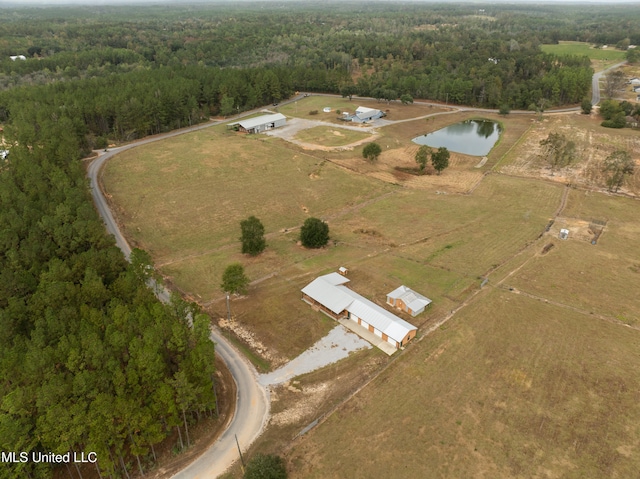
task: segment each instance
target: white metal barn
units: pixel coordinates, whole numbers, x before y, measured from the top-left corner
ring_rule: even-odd
[[[361,123],[368,121],[377,119],[382,117],[386,115],[380,110],[360,106],[356,110],[355,115],[351,116],[351,121]]]
[[[258,133],[286,125],[286,118],[283,114],[278,113],[272,114],[264,115],[232,123],[228,125],[235,127],[237,124],[239,130],[248,133]]]

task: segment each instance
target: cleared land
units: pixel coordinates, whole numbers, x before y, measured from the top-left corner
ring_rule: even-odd
[[[565,184],[569,183],[592,189],[602,190],[606,189],[606,179],[602,172],[604,159],[619,148],[628,151],[638,166],[633,175],[627,179],[622,191],[635,196],[640,195],[640,137],[637,130],[604,128],[599,124],[603,121],[597,114],[583,115],[577,113],[570,115],[555,115],[546,117],[541,121],[533,121],[529,130],[505,156],[496,168],[503,173],[534,178],[540,178]],[[576,144],[575,160],[567,167],[553,171],[543,158],[540,143],[552,132],[561,133]]]
[[[390,360],[370,350],[276,389],[273,424],[253,450],[286,454],[293,477],[577,477],[632,477],[639,467],[640,429],[640,324],[636,292],[640,289],[639,216],[636,200],[594,193],[603,180],[588,174],[612,150],[625,146],[638,155],[636,132],[601,129],[598,119],[577,115],[547,116],[541,121],[529,116],[488,117],[502,121],[506,133],[479,169],[479,157],[452,154],[452,166],[440,176],[414,176],[395,169],[414,166],[411,138],[476,115],[454,113],[378,128],[383,154],[373,165],[361,158],[361,150],[307,152],[283,139],[241,135],[216,128],[128,152],[108,165],[104,180],[127,232],[140,246],[151,251],[164,275],[203,304],[216,320],[227,315],[219,285],[221,272],[230,261],[242,261],[253,283],[247,296],[232,300],[233,328],[242,341],[252,347],[265,369],[274,368],[303,351],[335,325],[300,300],[300,288],[319,275],[347,265],[352,288],[381,305],[390,290],[403,283],[435,300],[427,312],[415,318],[403,317],[424,330],[458,310],[448,323]],[[577,141],[580,159],[565,172],[549,173],[541,162],[535,146],[552,131],[564,131]],[[268,250],[254,259],[239,254],[239,221],[254,213],[266,225]],[[327,248],[311,251],[297,245],[298,226],[311,214],[329,222],[332,241]],[[337,405],[337,412],[301,440],[290,443],[300,428]],[[588,228],[593,219],[607,223],[597,245],[590,244]],[[556,239],[561,224],[573,229],[569,241]],[[373,382],[340,406],[341,400],[374,376]],[[633,193],[638,178],[634,176],[627,191]],[[567,189],[567,181],[584,189]],[[551,218],[557,222],[545,233]]]
[[[509,284],[523,291],[552,300],[595,314],[618,320],[629,325],[640,326],[640,302],[637,295],[640,290],[640,250],[637,246],[637,239],[640,234],[640,211],[636,200],[609,197],[604,195],[572,190],[563,214],[567,218],[580,220],[587,225],[594,221],[605,221],[606,225],[595,246],[587,239],[578,237],[576,229],[568,225],[570,232],[569,239],[565,241],[549,236],[545,243],[551,241],[556,246],[544,255],[537,255],[510,280]]]
[[[458,317],[425,341],[417,344],[324,423],[296,442],[288,457],[292,477],[318,478],[322,477],[389,478],[424,477],[524,478],[529,477],[633,477],[639,468],[640,404],[636,396],[640,383],[640,333],[508,292],[492,291],[463,310]]]
[[[401,120],[449,110],[445,107],[438,107],[415,104],[403,104],[397,101],[387,103],[368,99],[361,99],[354,96],[352,100],[335,96],[313,95],[298,101],[277,107],[277,111],[286,115],[296,117],[314,120],[318,120],[341,124],[345,124],[340,118],[343,112],[355,113],[356,108],[362,106],[381,110],[385,112],[387,120]],[[331,112],[322,112],[325,107],[331,108]],[[314,111],[318,113],[309,114]]]
[[[525,180],[495,177],[484,178],[476,157],[454,155],[451,166],[442,176],[400,177],[395,156],[408,149],[417,149],[410,138],[470,116],[458,113],[438,118],[408,122],[379,129],[384,135],[382,159],[373,165],[362,158],[360,148],[349,152],[307,152],[281,139],[235,133],[220,126],[123,153],[109,163],[102,178],[124,230],[133,245],[149,251],[168,282],[206,307],[215,319],[227,317],[220,285],[222,272],[228,263],[240,260],[253,284],[247,297],[232,300],[233,328],[272,368],[301,352],[329,330],[332,323],[299,300],[299,289],[316,276],[345,264],[353,269],[354,288],[377,302],[384,302],[385,294],[404,282],[433,298],[432,313],[411,321],[422,324],[453,307],[480,282],[479,278],[538,235],[559,203],[560,188]],[[239,221],[251,214],[257,215],[266,226],[268,249],[256,259],[240,255]],[[332,243],[323,250],[306,250],[297,244],[298,228],[307,216],[321,217],[330,224]],[[494,150],[500,151],[517,142],[517,132],[529,127],[529,119],[505,119],[505,138]],[[453,194],[478,187],[473,197]],[[404,164],[413,164],[412,153],[405,153]],[[482,243],[487,254],[478,255],[475,250]],[[433,110],[424,106],[420,114]],[[490,161],[498,161],[492,151]]]

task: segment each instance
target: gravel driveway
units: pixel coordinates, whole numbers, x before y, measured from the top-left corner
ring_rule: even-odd
[[[330,127],[336,129],[343,129],[370,133],[374,136],[378,134],[373,126],[354,126],[346,121],[344,125],[315,120],[311,120],[298,118],[288,118],[286,125],[263,132],[265,134],[271,136],[278,137],[307,149],[332,151],[330,150],[340,150],[349,149],[372,140],[372,138],[368,138],[343,146],[329,147],[300,141],[295,139],[295,136],[301,131],[319,126]]]
[[[328,333],[328,334],[299,356],[280,368],[270,373],[259,375],[258,382],[264,386],[281,384],[296,376],[307,373],[336,362],[346,357],[352,352],[362,349],[368,349],[372,347],[369,343],[350,331],[341,325],[338,325]]]

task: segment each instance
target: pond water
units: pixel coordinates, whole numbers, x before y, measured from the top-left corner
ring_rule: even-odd
[[[414,138],[412,141],[420,145],[425,145],[436,148],[445,147],[451,151],[477,156],[484,156],[488,154],[499,138],[503,128],[498,123],[488,120],[466,120],[466,121],[449,126],[431,133]]]

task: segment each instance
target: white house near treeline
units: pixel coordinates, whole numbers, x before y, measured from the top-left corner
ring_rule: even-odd
[[[321,311],[336,320],[349,319],[361,326],[396,348],[402,347],[415,337],[418,328],[414,326],[358,294],[345,285],[351,280],[338,273],[334,272],[317,278],[302,289],[302,299],[315,309]]]

